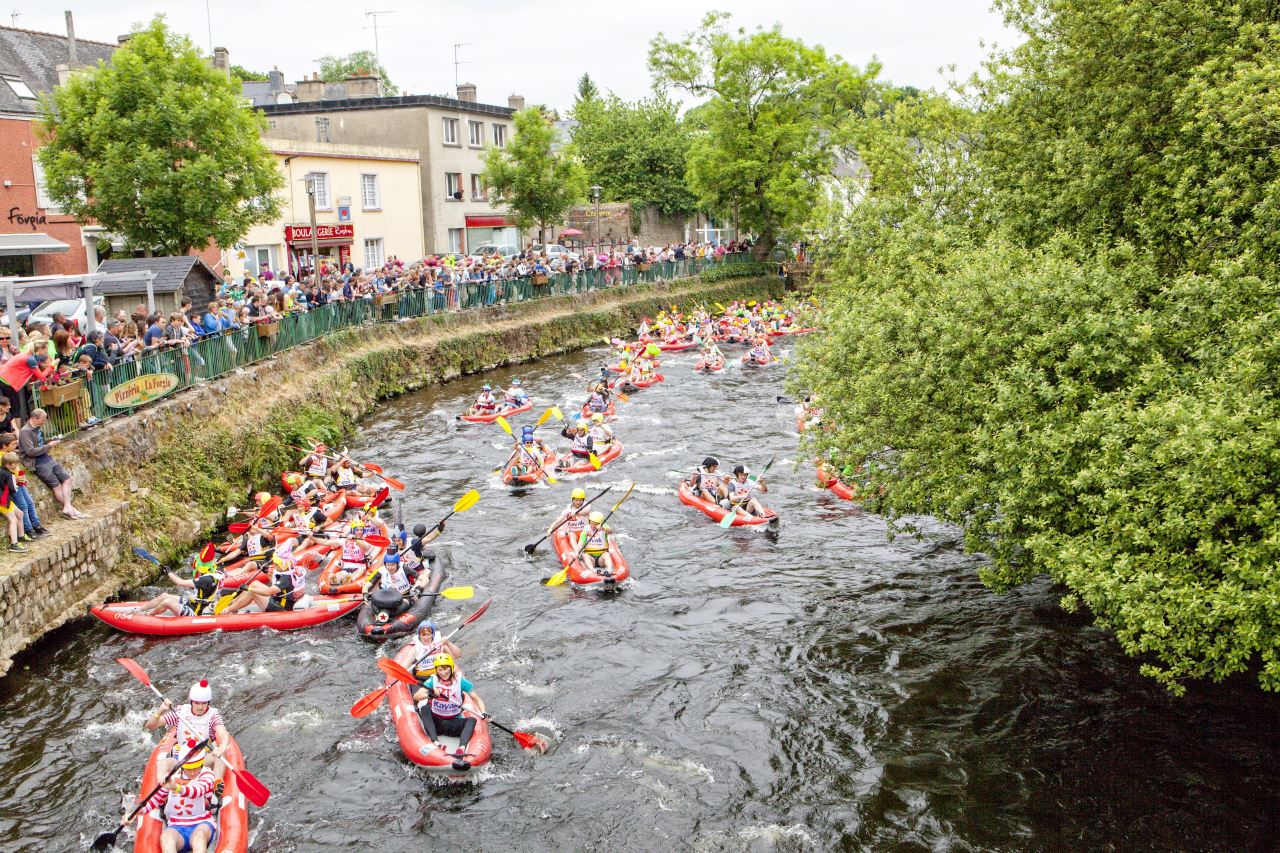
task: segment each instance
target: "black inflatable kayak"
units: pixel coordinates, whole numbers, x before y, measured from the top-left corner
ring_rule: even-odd
[[[447,546],[425,553],[429,560],[430,579],[426,592],[416,598],[406,597],[393,590],[374,590],[369,599],[359,609],[356,620],[356,630],[359,637],[372,642],[382,642],[389,638],[408,636],[414,632],[418,624],[429,615],[440,596],[429,594],[439,592],[448,578],[451,565],[451,553]]]

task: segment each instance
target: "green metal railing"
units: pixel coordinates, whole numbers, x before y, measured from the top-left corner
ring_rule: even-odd
[[[132,413],[150,401],[147,395],[166,394],[218,377],[336,331],[367,323],[464,311],[490,306],[647,282],[692,277],[717,262],[708,258],[652,264],[646,271],[631,267],[549,275],[540,279],[477,280],[399,290],[397,298],[378,305],[373,298],[329,304],[316,309],[288,314],[269,326],[252,325],[207,336],[187,346],[153,350],[138,357],[57,386],[42,388],[32,386],[33,406],[45,408],[50,416],[45,434],[73,435],[85,426]],[[749,253],[724,256],[723,262],[751,261]],[[137,388],[148,380],[149,388]]]

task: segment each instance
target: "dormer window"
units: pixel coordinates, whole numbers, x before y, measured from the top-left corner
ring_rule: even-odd
[[[37,96],[23,80],[16,77],[4,76],[3,79],[18,97],[25,100],[37,100]]]

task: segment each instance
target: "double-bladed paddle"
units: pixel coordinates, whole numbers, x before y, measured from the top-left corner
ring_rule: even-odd
[[[536,552],[536,547],[543,542],[570,519],[566,517],[552,527],[550,531],[534,543],[526,544],[524,547],[525,554],[532,555]],[[579,510],[580,511],[611,490],[612,486],[607,486],[601,492],[587,500]]]
[[[518,452],[523,452],[532,462],[543,470],[546,479],[548,483],[554,485],[558,480],[546,470],[544,463],[536,459],[532,453],[523,446],[519,439],[515,439],[515,444]],[[513,429],[507,420],[500,415],[495,422],[510,436],[514,438]]]
[[[741,506],[750,518],[750,511],[745,510],[746,505],[749,501],[756,485],[765,475],[774,462],[776,457],[772,457],[758,475],[749,475],[750,485],[741,505],[731,507],[725,514],[719,525],[723,529],[727,529],[732,526],[734,521],[738,516],[738,511]]]
[[[549,586],[558,586],[563,584],[567,578],[568,565],[566,565],[560,571],[543,581],[543,584]],[[614,504],[601,523],[602,528],[611,517],[630,495],[637,484],[633,481],[626,492],[619,501]],[[582,544],[580,542],[574,553],[573,559],[576,560],[582,548]]]
[[[210,739],[206,738],[189,750],[185,756],[173,766],[164,779],[160,780],[152,790],[142,797],[134,808],[121,822],[115,829],[101,834],[95,839],[91,847],[92,853],[106,853],[114,848],[118,835],[152,798],[178,771],[184,764],[208,746]]]

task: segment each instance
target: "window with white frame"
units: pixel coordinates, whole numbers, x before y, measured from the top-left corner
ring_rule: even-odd
[[[484,123],[481,121],[469,121],[469,145],[472,147],[483,147],[484,141]]]
[[[312,185],[314,189],[315,203],[317,209],[331,209],[331,200],[329,188],[329,177],[327,173],[319,172],[312,172],[307,175],[307,179]]]
[[[464,229],[460,228],[448,228],[449,246],[449,251],[455,253],[460,253],[464,251],[463,247]]]
[[[461,200],[462,185],[461,181],[462,173],[446,173],[446,190],[447,198],[451,200]]]
[[[458,133],[459,127],[459,120],[455,118],[446,118],[443,119],[443,134],[442,138],[445,145],[459,145]]]
[[[379,180],[376,174],[365,173],[361,175],[362,201],[362,206],[364,210],[381,210]]]
[[[485,200],[487,195],[486,188],[482,179],[482,175],[478,174],[471,174],[471,196],[472,200]]]
[[[61,213],[61,208],[55,204],[48,195],[45,175],[43,167],[36,156],[32,157],[37,199],[37,206],[50,214]]]
[[[365,270],[374,270],[382,267],[385,262],[385,257],[384,242],[382,238],[367,238],[364,240]]]
[[[496,123],[492,125],[493,141],[494,147],[500,148],[505,147],[506,135],[506,126]]]
[[[3,78],[15,95],[24,100],[36,100],[37,96],[25,81],[18,77],[4,76]]]

